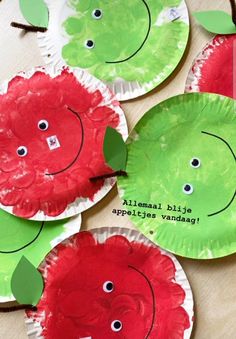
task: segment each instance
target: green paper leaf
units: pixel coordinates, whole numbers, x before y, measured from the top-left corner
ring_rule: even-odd
[[[26,257],[22,256],[22,257],[13,273],[11,281],[11,287],[13,295],[20,304],[24,304],[36,306],[42,294],[44,286],[43,279],[40,273],[35,266],[31,264]]]
[[[47,28],[48,26],[49,18],[49,14],[48,9],[44,1],[42,0],[19,0],[21,12],[27,22],[34,26],[37,26]]]
[[[204,12],[199,12],[193,13],[193,15],[202,26],[207,30],[212,33],[217,34],[232,34],[236,33],[236,27],[233,22],[231,16],[225,12],[221,11],[202,11]]]
[[[114,129],[110,127],[107,127],[105,136],[104,141],[103,149],[106,162],[112,169],[116,171],[121,170],[125,170],[126,166],[127,156],[127,150],[126,145],[120,133],[119,133]]]

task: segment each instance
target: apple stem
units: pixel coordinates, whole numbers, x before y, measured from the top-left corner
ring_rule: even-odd
[[[47,28],[43,27],[28,25],[23,24],[15,22],[11,22],[11,25],[12,27],[22,29],[29,32],[42,32],[42,33],[47,31]]]
[[[236,25],[236,4],[235,0],[230,0],[230,2],[232,10],[232,20],[235,25]]]
[[[92,182],[95,182],[99,180],[109,178],[121,176],[128,177],[127,172],[123,171],[124,170],[121,170],[111,173],[98,176],[90,178],[89,180]]]
[[[14,305],[16,306],[6,307],[0,307],[0,312],[4,313],[15,312],[13,311],[24,310],[28,310],[37,311],[37,307],[30,305]]]

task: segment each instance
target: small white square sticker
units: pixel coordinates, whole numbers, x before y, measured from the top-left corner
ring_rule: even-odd
[[[58,136],[51,136],[46,139],[47,141],[48,146],[50,150],[54,150],[55,149],[60,148],[60,143],[57,137]]]

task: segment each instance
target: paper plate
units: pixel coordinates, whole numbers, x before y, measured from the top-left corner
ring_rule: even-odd
[[[140,96],[148,92],[164,81],[173,71],[181,60],[187,44],[189,33],[189,21],[188,12],[185,1],[179,0],[115,0],[111,1],[65,0],[60,1],[46,0],[49,11],[49,25],[47,33],[39,33],[38,41],[45,63],[60,66],[67,64],[73,67],[79,67],[87,70],[98,78],[106,82],[111,89],[117,96],[117,100],[126,100]]]
[[[227,36],[217,36],[209,43],[205,47],[195,60],[188,76],[185,88],[186,92],[206,92],[215,93],[231,97],[236,99],[236,35],[229,35]]]
[[[236,123],[235,105],[232,99],[217,95],[209,94],[192,93],[174,97],[153,108],[140,120],[129,139],[127,169],[128,177],[119,178],[118,183],[119,191],[123,201],[123,208],[137,227],[141,231],[154,242],[163,248],[179,255],[192,258],[207,259],[224,256],[236,252],[236,135],[235,131]]]
[[[23,255],[26,257],[37,267],[51,249],[61,242],[75,233],[79,232],[81,223],[81,216],[79,215],[73,218],[54,222],[38,222],[21,219],[9,214],[2,210],[0,210],[0,290],[0,302],[6,302],[14,300],[11,290],[10,283],[12,274],[19,261]]]
[[[107,87],[99,81],[84,71],[67,69],[61,70],[39,68],[26,73],[22,73],[3,85],[0,91],[0,202],[3,209],[20,217],[38,220],[51,220],[67,218],[82,212],[95,204],[108,193],[115,181],[111,179],[101,182],[91,183],[88,178],[111,171],[104,165],[103,152],[103,139],[107,126],[114,126],[123,136],[125,140],[127,136],[127,127],[125,117],[118,103]]]
[[[37,306],[37,312],[29,312],[26,322],[28,327],[28,334],[30,338],[94,338],[99,339],[110,338],[133,338],[137,339],[150,338],[166,338],[174,337],[178,332],[178,338],[190,338],[193,322],[193,300],[190,286],[181,266],[173,256],[163,251],[136,231],[118,228],[104,228],[86,232],[82,232],[59,246],[49,255],[40,267],[45,279],[45,289],[41,300]]]

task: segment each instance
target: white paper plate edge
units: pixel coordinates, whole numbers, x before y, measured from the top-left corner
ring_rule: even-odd
[[[78,80],[88,91],[93,92],[98,89],[102,94],[104,99],[100,105],[105,105],[110,108],[114,111],[119,115],[120,120],[119,124],[116,129],[122,135],[124,140],[126,140],[128,136],[128,129],[126,119],[123,111],[120,106],[115,104],[117,101],[114,95],[106,85],[84,70],[78,69],[73,69],[67,66],[66,68],[75,75]],[[94,195],[93,202],[89,199],[84,198],[80,198],[76,199],[73,203],[69,204],[64,212],[57,216],[53,217],[47,216],[41,211],[37,212],[32,218],[29,218],[29,220],[43,221],[53,221],[71,217],[80,213],[88,209],[93,206],[97,203],[104,197],[105,197],[115,184],[117,179],[111,178],[105,180],[103,187]],[[53,78],[61,74],[62,70],[53,66],[47,66],[45,67],[36,67],[28,71],[18,73],[16,76],[20,76],[26,78],[30,78],[35,72],[39,71],[49,75]],[[0,94],[3,94],[7,93],[8,85],[11,80],[15,78],[15,76],[11,78],[11,79],[4,82],[0,86]],[[13,206],[5,206],[0,203],[0,208],[13,215]]]
[[[192,330],[193,328],[194,310],[193,311],[194,304],[192,291],[186,275],[180,264],[174,255],[164,250],[159,247],[162,254],[166,255],[171,258],[175,265],[176,269],[176,277],[175,281],[184,289],[186,295],[184,303],[181,305],[185,310],[189,317],[190,325],[189,329],[185,330],[183,339],[190,339]],[[147,246],[158,247],[152,242],[138,231],[126,228],[114,227],[105,227],[101,228],[93,229],[87,231],[92,233],[97,240],[101,243],[105,242],[107,238],[116,235],[120,235],[126,237],[130,241],[134,241],[146,244]],[[27,327],[27,334],[30,339],[45,339],[41,336],[42,330],[40,323],[34,321],[26,316],[25,315],[25,320]],[[50,260],[57,255],[56,248],[51,254]],[[41,263],[40,267],[44,268],[47,266],[46,261]],[[66,240],[62,243],[67,244],[71,241]]]
[[[40,49],[42,57],[47,65],[53,65],[60,68],[67,66],[65,62],[62,58],[60,51],[60,38],[59,40],[60,33],[57,32],[58,28],[56,24],[58,22],[61,12],[66,0],[61,1],[49,0],[45,0],[49,11],[49,21],[48,30],[43,33],[38,32],[38,45]],[[116,79],[113,83],[106,82],[107,86],[111,89],[112,92],[116,94],[116,99],[120,101],[124,101],[134,99],[138,97],[146,94],[162,83],[168,78],[178,65],[182,58],[186,47],[188,42],[188,38],[185,45],[185,47],[183,50],[182,56],[177,64],[173,67],[171,72],[160,79],[160,75],[157,75],[153,80],[148,82],[144,84],[139,83],[138,81],[128,82],[123,79]],[[179,6],[177,9],[181,16],[181,20],[190,27],[190,22],[188,10],[185,0],[182,0]],[[168,11],[168,6],[162,11],[164,12]],[[159,16],[160,18],[162,16],[162,12],[161,12]]]

